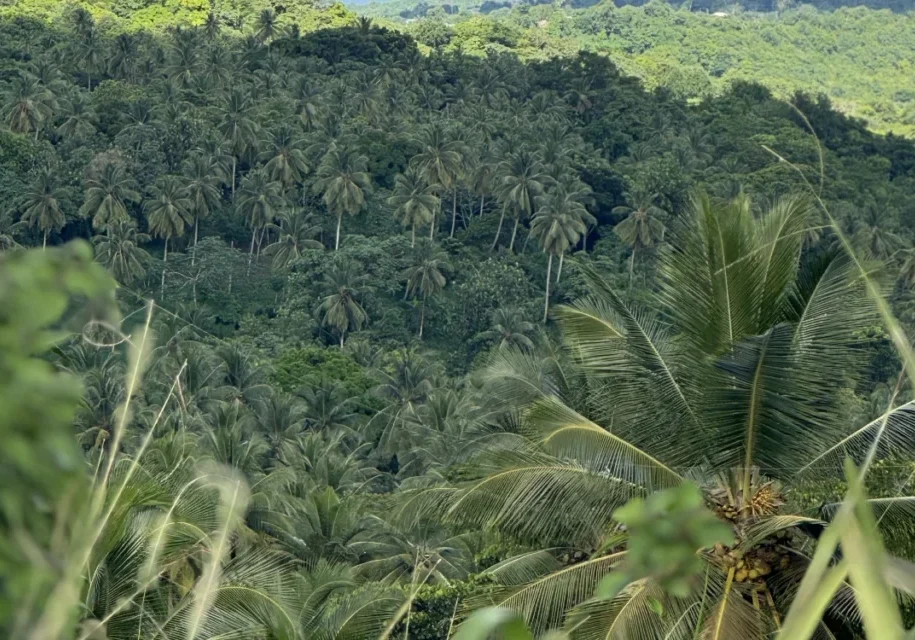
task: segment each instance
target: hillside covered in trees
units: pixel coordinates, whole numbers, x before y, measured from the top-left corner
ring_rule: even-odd
[[[743,10],[740,6],[707,6],[694,2],[677,7],[658,0],[641,6],[616,6],[609,0],[588,6],[497,2],[415,2],[411,0],[395,0],[353,8],[372,17],[384,17],[428,46],[475,55],[512,50],[524,59],[542,60],[557,56],[574,56],[580,49],[608,56],[625,73],[640,78],[649,90],[661,86],[690,101],[724,93],[735,83],[749,81],[765,85],[781,98],[788,98],[797,90],[828,96],[837,110],[866,121],[874,131],[910,136],[915,132],[915,96],[911,60],[915,45],[915,26],[911,5],[904,12],[858,7],[816,9],[807,3],[796,7],[762,8],[763,13]]]
[[[250,6],[88,4],[89,9],[32,0],[0,9],[0,435],[0,628],[12,637],[36,639],[304,638],[449,638],[471,612],[494,603],[515,610],[536,632],[562,628],[573,638],[768,638],[788,614],[820,535],[848,488],[844,457],[865,465],[888,549],[910,560],[914,429],[905,335],[915,328],[915,145],[903,137],[880,134],[836,111],[826,98],[797,93],[788,101],[738,76],[697,100],[673,87],[647,87],[595,51],[519,58],[510,44],[477,57],[356,18],[339,6],[252,10]],[[689,575],[640,567],[631,539],[653,512],[693,517],[700,506],[722,533],[687,548]],[[842,581],[812,636],[854,638],[862,629],[852,587]],[[609,594],[597,586],[623,565],[629,580]]]

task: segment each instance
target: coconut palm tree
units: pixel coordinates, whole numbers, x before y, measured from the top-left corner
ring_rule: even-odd
[[[915,286],[915,249],[911,248],[911,247],[903,251],[902,262],[900,267],[899,278],[909,287]]]
[[[328,326],[339,335],[341,349],[344,345],[346,333],[361,330],[369,321],[368,315],[360,303],[360,298],[369,288],[366,284],[366,275],[360,272],[354,263],[346,263],[341,266],[333,267],[327,275],[327,284],[331,293],[324,298],[316,310],[322,315],[321,326]]]
[[[220,201],[220,192],[217,186],[219,178],[219,171],[212,159],[202,154],[198,153],[187,158],[182,165],[183,188],[188,202],[188,210],[193,217],[194,225],[194,236],[191,265],[195,265],[199,226],[200,220],[207,218]]]
[[[194,219],[190,209],[192,204],[185,189],[181,183],[181,179],[176,176],[167,175],[159,177],[150,191],[150,198],[145,201],[143,207],[151,234],[164,239],[163,270],[161,280],[160,297],[164,300],[164,293],[168,256],[168,242],[173,237],[182,237],[186,226]]]
[[[198,74],[199,81],[208,89],[224,91],[231,86],[235,71],[234,60],[227,49],[219,44],[212,44],[205,51],[201,70]]]
[[[284,465],[290,464],[289,453],[296,437],[304,428],[303,418],[304,412],[304,404],[295,396],[278,393],[273,393],[255,403],[254,408],[254,417],[257,431],[265,438],[269,448],[268,453],[269,457]]]
[[[221,109],[222,117],[218,128],[228,146],[231,151],[231,191],[234,198],[236,185],[237,166],[239,157],[256,141],[258,126],[252,115],[253,104],[251,98],[244,92],[238,89],[233,89],[227,94]]]
[[[92,217],[94,229],[102,229],[111,224],[127,219],[127,203],[140,201],[140,195],[137,191],[137,182],[129,176],[121,164],[114,162],[107,162],[97,174],[92,176],[87,180],[84,202],[81,208],[81,213],[87,217]]]
[[[492,328],[477,334],[474,339],[480,341],[490,341],[496,343],[499,349],[503,350],[511,348],[533,350],[534,344],[528,334],[534,333],[534,325],[525,319],[521,311],[514,308],[499,308],[493,313]]]
[[[337,222],[335,238],[335,251],[339,249],[340,231],[344,214],[357,215],[364,205],[366,194],[371,191],[371,179],[368,172],[368,158],[352,148],[338,145],[334,143],[324,156],[316,172],[317,180],[314,185],[315,192],[321,194],[327,210],[337,216]]]
[[[474,164],[470,173],[470,186],[475,194],[480,195],[479,214],[483,215],[486,203],[486,198],[492,193],[495,177],[493,160],[490,156],[490,152],[488,147],[484,146],[478,152],[478,161]]]
[[[657,198],[641,191],[637,191],[626,197],[630,204],[615,207],[612,212],[628,216],[614,227],[614,232],[626,243],[631,247],[631,251],[629,263],[629,285],[631,289],[634,270],[635,257],[638,250],[648,248],[663,240],[665,227],[662,221],[666,214],[663,209],[654,204]]]
[[[117,78],[130,80],[135,70],[138,53],[138,45],[136,37],[132,34],[128,33],[121,33],[114,39],[112,51],[107,63],[107,67],[108,73]]]
[[[674,250],[664,256],[657,299],[665,324],[630,306],[590,267],[581,267],[590,295],[556,311],[569,353],[558,374],[538,382],[522,365],[525,359],[510,351],[496,360],[485,375],[490,389],[517,400],[527,437],[505,451],[495,469],[482,467],[480,480],[454,489],[446,502],[449,517],[472,527],[490,527],[544,546],[571,546],[583,554],[582,561],[564,567],[553,552],[536,552],[512,559],[513,574],[495,603],[517,609],[539,629],[568,621],[576,637],[704,637],[715,640],[768,637],[791,602],[811,558],[806,536],[816,535],[835,508],[807,497],[811,481],[838,481],[846,456],[860,462],[870,453],[877,459],[911,449],[915,415],[909,402],[859,429],[849,424],[841,401],[843,384],[832,372],[837,368],[854,377],[863,371],[854,333],[873,322],[874,310],[853,260],[835,252],[802,258],[803,232],[814,209],[806,198],[783,197],[757,220],[742,203],[717,204],[702,196],[695,199],[688,226],[672,240]],[[651,578],[636,581],[609,600],[587,603],[597,583],[626,557],[626,542],[612,514],[628,498],[687,483],[688,478],[699,483],[719,518],[734,529],[736,544],[698,550],[704,574],[681,599],[669,597]],[[852,588],[843,582],[820,629],[820,637],[831,637],[852,618]],[[884,525],[904,516],[912,497],[893,497],[873,501],[885,507]],[[582,379],[582,393],[575,393],[569,380]],[[651,615],[656,598],[666,615]]]
[[[577,244],[587,232],[589,226],[597,221],[587,211],[583,203],[584,192],[576,186],[568,188],[561,183],[545,194],[537,197],[537,211],[531,225],[531,233],[538,241],[543,251],[549,255],[546,279],[544,312],[543,321],[548,321],[550,282],[553,257],[558,256],[562,259],[566,251]]]
[[[188,89],[192,86],[201,68],[201,63],[197,41],[183,36],[183,32],[176,32],[170,47],[168,63],[165,69],[167,76],[176,83],[180,89]]]
[[[38,227],[42,233],[43,239],[42,248],[46,247],[49,233],[60,231],[66,223],[66,218],[60,206],[60,200],[63,196],[63,191],[58,187],[55,173],[47,167],[40,172],[36,181],[30,188],[23,198],[22,205],[23,211],[21,220],[31,227]]]
[[[36,139],[45,122],[51,119],[57,103],[53,93],[36,78],[30,75],[24,75],[15,79],[6,95],[4,111],[4,119],[11,130],[18,133],[28,133],[34,130]]]
[[[854,236],[855,244],[864,249],[872,256],[879,259],[887,259],[897,250],[903,246],[903,242],[899,235],[890,229],[895,216],[894,212],[884,196],[869,196],[861,220],[854,220],[858,227]]]
[[[90,26],[81,33],[74,47],[75,51],[75,57],[80,69],[86,73],[87,81],[87,90],[91,92],[92,86],[92,73],[104,68],[104,61],[103,54],[104,48],[104,44],[98,30],[95,26]]]
[[[356,433],[346,425],[337,425],[336,433],[316,430],[312,429],[297,439],[295,454],[300,465],[298,468],[306,472],[313,487],[329,487],[338,492],[353,495],[365,489],[369,482],[379,477],[380,471],[374,467],[363,457],[367,448],[363,445],[353,448],[348,444],[355,441]],[[325,397],[319,401],[324,405],[311,412],[317,420],[333,420],[333,408],[325,403],[333,400],[329,397]],[[347,420],[348,409],[344,408],[336,414],[342,419]],[[315,425],[306,416],[306,424]],[[322,384],[327,391],[331,388]],[[340,396],[347,396],[345,391]]]
[[[282,194],[282,187],[280,183],[274,181],[270,181],[263,169],[258,169],[248,174],[242,183],[236,203],[236,208],[240,215],[244,217],[252,232],[248,263],[249,273],[258,232],[263,232],[270,223],[274,220],[285,203]]]
[[[295,101],[295,111],[306,131],[310,132],[317,128],[320,119],[321,111],[321,95],[320,90],[316,83],[303,76],[291,89],[291,96]]]
[[[306,387],[298,391],[297,395],[305,401],[305,423],[308,428],[325,433],[331,433],[350,430],[354,424],[358,416],[356,412],[356,400],[342,383],[327,379],[323,379],[320,383]]]
[[[314,238],[321,233],[321,226],[314,221],[314,215],[303,211],[286,211],[277,216],[281,222],[280,226],[272,225],[277,229],[279,236],[278,240],[266,248],[266,252],[273,255],[273,267],[277,269],[286,268],[301,257],[303,249],[323,249],[324,245]]]
[[[590,187],[575,179],[565,182],[561,183],[559,187],[552,190],[540,198],[551,207],[567,211],[571,216],[576,217],[590,229],[598,222],[588,211],[586,206],[594,201]],[[560,254],[559,264],[556,275],[556,283],[558,284],[561,276],[565,252]],[[587,231],[582,236],[582,241],[586,237]]]
[[[20,246],[15,237],[22,226],[21,221],[17,222],[13,220],[13,215],[9,212],[0,213],[0,251],[7,251]]]
[[[437,385],[440,369],[424,353],[414,347],[397,353],[395,359],[388,367],[375,369],[374,374],[379,384],[371,390],[372,394],[385,403],[385,407],[373,416],[366,427],[366,431],[383,450],[396,452],[401,449],[394,446],[397,434],[408,434],[407,425],[415,421],[417,408],[424,403]]]
[[[434,296],[444,288],[446,281],[444,273],[452,269],[447,253],[431,240],[425,239],[415,251],[412,265],[403,271],[402,277],[406,279],[405,299],[409,297],[421,297],[418,337],[422,339],[424,323],[424,313],[426,302],[429,296]]]
[[[96,130],[98,122],[98,116],[91,104],[80,92],[74,92],[71,97],[62,101],[61,122],[58,126],[57,131],[61,136],[82,138],[92,135]]]
[[[513,249],[518,228],[522,219],[534,216],[536,208],[536,198],[544,193],[554,180],[547,174],[537,152],[523,148],[508,155],[497,167],[497,193],[502,203],[510,209],[515,219],[509,249],[510,253]]]
[[[260,41],[267,44],[275,37],[278,31],[277,20],[277,15],[273,10],[266,8],[261,11],[257,18],[256,25],[257,28],[255,34]]]
[[[293,519],[292,536],[284,540],[289,546],[292,553],[307,560],[313,561],[319,558],[339,562],[352,562],[358,559],[358,553],[351,548],[352,540],[364,530],[364,499],[360,496],[341,497],[333,488],[328,486],[314,489],[307,495],[301,508],[297,509]]]
[[[221,31],[222,26],[218,15],[211,11],[207,16],[206,20],[203,26],[203,31],[208,40],[212,41],[217,39]]]
[[[105,234],[92,237],[97,259],[108,269],[118,282],[128,285],[144,277],[146,273],[146,266],[149,260],[149,254],[140,246],[150,241],[150,236],[144,233],[140,233],[135,222],[129,219],[115,221],[105,226]]]
[[[224,386],[231,390],[230,396],[235,400],[251,405],[269,393],[271,389],[267,383],[266,371],[263,366],[257,364],[254,356],[236,345],[226,344],[215,351],[216,356],[222,360],[224,364],[223,370],[225,373]]]
[[[404,227],[411,227],[411,246],[415,248],[417,227],[431,223],[440,205],[440,200],[436,193],[437,189],[436,185],[429,185],[419,173],[413,168],[408,168],[404,174],[398,174],[395,178],[395,185],[392,195],[388,198],[387,203],[395,208],[395,215]]]
[[[433,519],[417,522],[405,527],[394,526],[377,516],[370,520],[372,527],[353,539],[351,547],[366,558],[356,568],[358,574],[381,581],[402,581],[415,584],[426,582],[433,584],[448,584],[453,580],[464,580],[475,568],[473,557],[473,540],[476,534],[463,534],[455,535]]]
[[[212,177],[215,179],[217,186],[229,186],[232,161],[232,156],[227,149],[225,143],[221,140],[217,138],[208,138],[201,143],[199,149],[200,154],[204,156],[211,167]]]
[[[260,153],[260,160],[265,163],[265,168],[270,178],[283,184],[284,188],[288,189],[300,182],[309,169],[304,149],[305,142],[295,127],[285,124],[279,126],[265,143],[265,150]]]
[[[421,405],[417,406],[415,411],[408,415],[404,425],[409,441],[409,448],[401,451],[399,475],[423,481],[420,473],[427,472],[426,479],[434,477],[443,469],[467,462],[483,449],[492,439],[499,436],[485,423],[486,411],[473,397],[455,390],[442,388],[433,390]]]
[[[457,184],[462,172],[466,147],[458,140],[450,136],[442,125],[435,123],[422,128],[415,141],[422,150],[410,160],[410,164],[425,181],[428,185],[436,185],[439,195],[449,190],[453,191],[453,208],[452,237],[456,215]],[[429,238],[434,237],[436,222],[434,214]]]

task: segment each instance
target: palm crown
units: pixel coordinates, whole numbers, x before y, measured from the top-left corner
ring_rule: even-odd
[[[801,507],[798,490],[808,478],[838,473],[843,456],[860,457],[871,444],[881,420],[855,430],[840,414],[838,370],[848,377],[857,373],[854,331],[870,320],[872,311],[850,261],[834,253],[802,260],[803,230],[812,207],[804,199],[784,198],[755,220],[745,199],[724,205],[697,196],[690,221],[675,237],[673,248],[663,256],[658,302],[664,323],[628,306],[592,269],[581,267],[592,295],[557,311],[571,357],[569,363],[545,365],[534,355],[511,349],[497,353],[486,374],[490,392],[523,408],[522,437],[487,456],[480,481],[420,495],[446,508],[450,518],[474,527],[491,527],[540,545],[576,549],[588,559],[563,567],[553,551],[534,551],[489,570],[506,586],[495,601],[518,610],[541,629],[565,621],[575,627],[573,637],[666,638],[766,638],[788,606],[809,561],[800,541],[831,510],[809,513]],[[613,511],[631,498],[688,481],[698,480],[710,505],[735,530],[736,545],[699,551],[706,571],[687,598],[671,599],[652,580],[638,580],[609,602],[583,604],[601,579],[625,558],[625,534],[613,520]],[[910,409],[892,411],[884,426],[882,454],[906,448],[914,425]],[[847,588],[839,591],[830,622],[822,623],[822,637],[833,637],[826,625],[840,625],[850,614]],[[911,498],[881,500],[889,519]],[[660,602],[666,615],[652,614],[652,602]],[[429,503],[416,498],[403,513]]]
[[[432,222],[434,216],[440,205],[439,197],[435,194],[436,185],[429,185],[416,170],[410,168],[403,174],[398,174],[395,179],[395,186],[392,194],[386,201],[395,208],[395,212],[404,227],[411,226],[411,244],[415,246],[416,227]]]
[[[137,201],[140,197],[136,190],[137,184],[126,172],[122,166],[114,163],[106,163],[98,175],[90,178],[86,183],[87,187],[83,206],[81,210],[85,215],[93,217],[93,226],[98,229],[127,218],[127,203]]]
[[[58,186],[54,174],[49,167],[39,173],[37,181],[25,195],[22,205],[24,209],[21,220],[32,226],[37,226],[43,234],[43,246],[47,245],[47,240],[49,232],[61,230],[66,222],[66,217],[60,206],[60,202],[63,192]]]
[[[326,153],[317,170],[317,180],[314,186],[315,191],[323,194],[323,200],[329,211],[337,215],[337,226],[335,238],[335,250],[339,248],[340,232],[343,214],[356,215],[365,204],[365,196],[371,189],[371,182],[368,172],[368,159],[355,149],[339,146],[334,143]]]

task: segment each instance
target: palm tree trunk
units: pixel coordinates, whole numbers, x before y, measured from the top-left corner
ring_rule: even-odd
[[[545,301],[544,310],[543,323],[547,323],[549,304],[550,282],[553,254],[549,253],[548,267],[547,276],[546,274]]]
[[[345,331],[341,333],[340,338],[340,345],[341,349],[344,347],[345,333]]]
[[[495,250],[499,240],[504,219],[506,208],[504,204],[503,207],[498,226],[493,243],[491,247],[491,251]]]
[[[258,262],[260,257],[263,243],[267,234],[267,228],[266,226],[261,229],[261,232],[258,238],[256,258],[257,258]]]
[[[44,251],[46,248],[48,233],[46,229],[43,236],[43,241],[42,250]]]
[[[558,268],[555,282],[558,285],[561,275],[563,265],[564,257],[564,252],[560,254],[560,259]]]
[[[481,194],[480,207],[480,214],[482,217],[483,213],[485,204],[485,194]]]
[[[257,230],[255,227],[252,231],[251,244],[250,244],[248,264],[247,269],[247,276],[250,276],[250,272],[253,255],[254,249]]]
[[[457,203],[457,186],[453,193],[453,211],[451,229],[449,237],[453,238],[455,230],[456,223]]]
[[[633,245],[632,253],[631,254],[629,264],[629,290],[631,291],[633,279],[634,266],[634,262],[636,251],[635,245]]]
[[[198,240],[198,236],[199,218],[195,215],[195,222],[194,226],[195,230],[194,237],[194,242],[192,252],[192,256],[191,267],[195,266],[196,254],[196,249]]]
[[[415,248],[416,232],[416,227],[415,223],[414,223],[411,228],[411,248]]]
[[[232,196],[234,199],[236,187],[236,178],[237,158],[233,154],[232,159],[232,169],[231,190]]]
[[[520,220],[520,215],[515,218],[515,222],[511,238],[509,249],[510,252],[513,252],[513,246],[515,241],[516,235]]]
[[[424,312],[426,300],[426,294],[425,291],[422,298],[420,316],[419,331],[418,336],[421,341],[423,335],[424,319]]]
[[[164,300],[164,293],[166,274],[167,263],[168,249],[168,236],[166,236],[165,241],[164,249],[163,268],[161,277],[160,292],[160,300]]]
[[[338,214],[338,219],[336,228],[335,251],[337,251],[339,247],[340,238],[340,234],[342,221],[342,213]]]

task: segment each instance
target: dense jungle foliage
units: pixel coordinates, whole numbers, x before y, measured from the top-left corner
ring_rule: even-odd
[[[873,130],[911,136],[915,133],[915,88],[911,54],[915,47],[915,25],[910,2],[905,12],[850,7],[819,11],[810,5],[763,7],[751,12],[736,6],[689,2],[676,7],[657,0],[641,6],[615,6],[613,2],[547,4],[468,0],[429,1],[391,0],[357,8],[369,16],[387,18],[393,27],[405,30],[426,46],[475,55],[512,50],[524,59],[544,60],[557,56],[572,56],[582,49],[608,56],[623,72],[641,79],[647,88],[663,87],[685,99],[699,100],[726,92],[733,84],[745,81],[762,83],[783,99],[799,90],[828,96],[838,111],[866,120]]]
[[[845,457],[869,467],[867,487],[889,550],[911,560],[915,414],[903,360],[915,318],[915,145],[902,137],[882,136],[833,109],[827,98],[796,94],[786,103],[761,85],[738,81],[698,102],[665,87],[649,91],[596,52],[527,62],[506,51],[479,57],[445,49],[423,50],[410,36],[315,6],[232,16],[160,5],[179,25],[167,30],[143,30],[154,7],[67,7],[30,1],[0,17],[0,439],[0,628],[15,639],[448,638],[473,610],[496,603],[517,611],[535,632],[564,627],[572,638],[769,638],[785,619],[822,533],[846,491]],[[851,584],[842,580],[812,638],[855,638],[862,628]],[[667,569],[666,538],[687,531],[688,579]],[[629,581],[595,599],[599,584],[623,567]],[[655,521],[654,539],[635,536]]]

